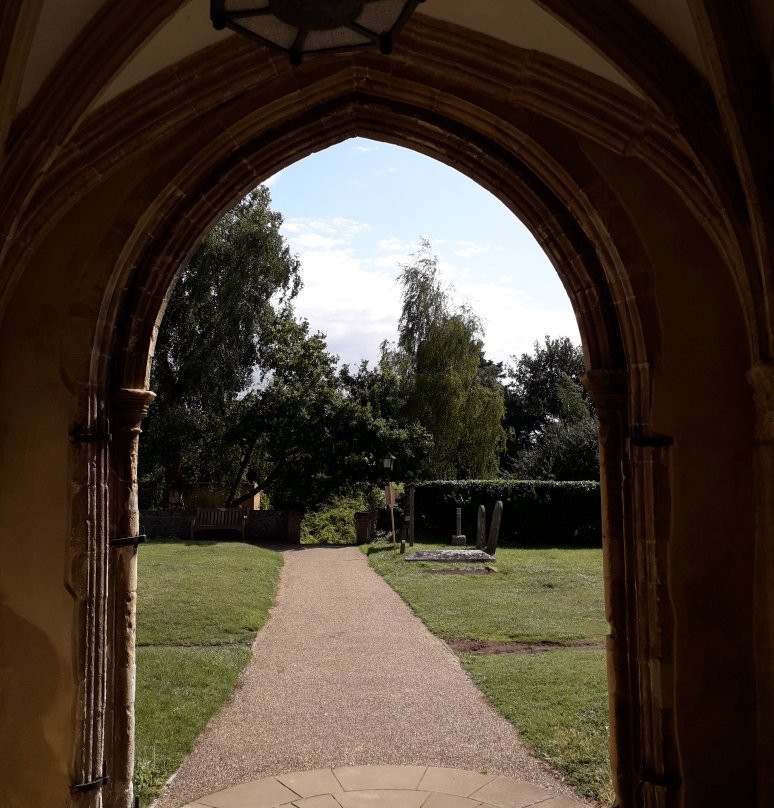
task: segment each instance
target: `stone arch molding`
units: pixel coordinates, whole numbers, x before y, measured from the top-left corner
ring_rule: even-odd
[[[603,470],[605,552],[613,774],[620,806],[673,805],[680,799],[682,772],[672,694],[675,690],[672,597],[669,589],[672,486],[671,436],[656,431],[652,410],[654,379],[663,357],[662,331],[656,299],[652,236],[644,235],[611,176],[630,168],[691,217],[730,268],[742,312],[751,298],[738,274],[738,250],[715,189],[705,181],[692,152],[673,125],[647,105],[600,80],[545,57],[497,46],[502,58],[491,60],[492,41],[440,24],[416,20],[407,28],[393,59],[386,61],[367,55],[311,60],[296,71],[240,42],[214,47],[91,113],[51,165],[45,183],[27,193],[2,258],[17,269],[4,293],[8,296],[56,231],[91,206],[104,204],[99,240],[86,256],[90,269],[79,276],[69,336],[62,348],[62,369],[76,399],[74,420],[98,436],[109,416],[114,441],[73,449],[72,530],[73,578],[85,617],[79,627],[78,737],[73,746],[79,780],[98,780],[105,765],[111,776],[103,790],[105,806],[128,806],[133,755],[132,724],[135,557],[131,547],[107,552],[107,539],[138,534],[136,479],[139,426],[153,396],[146,389],[155,332],[176,274],[208,227],[246,190],[281,167],[356,134],[406,146],[458,168],[499,197],[529,227],[556,267],[578,317],[588,365],[588,384],[599,410]],[[751,353],[758,337],[746,334]]]
[[[577,166],[563,165],[539,142],[542,130],[499,125],[481,110],[469,110],[463,121],[418,105],[411,99],[396,104],[351,87],[362,80],[362,67],[353,64],[314,105],[308,101],[267,131],[259,117],[241,132],[241,143],[235,144],[231,131],[224,131],[181,161],[184,166],[146,198],[147,212],[126,239],[115,265],[114,291],[94,355],[102,358],[93,368],[92,384],[115,402],[133,397],[139,409],[147,408],[146,388],[154,335],[176,273],[202,236],[222,212],[257,181],[290,162],[355,134],[407,146],[454,166],[492,191],[526,223],[552,260],[568,292],[579,321],[590,369],[588,380],[603,419],[607,478],[619,489],[626,457],[627,426],[634,412],[638,421],[648,421],[649,364],[659,353],[659,336],[646,294],[639,299],[631,284],[641,285],[647,277],[647,260],[627,215],[583,153],[553,125],[544,126],[563,148],[571,149]],[[634,790],[643,753],[639,714],[658,712],[637,685],[643,653],[633,649],[631,573],[623,568],[637,564],[631,550],[617,550],[610,570],[607,612],[612,629],[610,640],[611,677],[616,681],[615,732],[618,792],[623,795]],[[130,779],[130,762],[125,757],[132,725],[112,727],[113,746],[106,749],[116,788]],[[121,588],[132,583],[131,558],[125,559],[130,571],[117,567],[109,585],[113,604],[126,600]],[[635,542],[634,526],[624,526],[621,511],[607,518],[610,540]],[[113,721],[130,705],[130,686],[113,690]],[[666,720],[651,741],[655,754],[663,759],[671,727]],[[117,656],[123,643],[131,645],[131,625],[121,625],[111,644]],[[135,530],[128,511],[118,533]],[[135,432],[122,452],[136,453]],[[628,382],[628,366],[637,368],[637,379]],[[643,327],[641,311],[647,311],[649,332]],[[120,486],[112,492],[114,501],[122,500]],[[654,575],[657,570],[641,569],[641,576]]]

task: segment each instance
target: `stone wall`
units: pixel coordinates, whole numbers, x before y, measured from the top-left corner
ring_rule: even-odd
[[[300,539],[298,528],[301,516],[294,511],[254,510],[247,513],[246,539],[251,542],[262,543],[299,543]],[[188,539],[190,534],[190,524],[195,511],[165,510],[145,510],[140,513],[141,532],[152,538],[167,538]],[[221,535],[225,537],[229,535],[234,536],[234,531],[223,532],[213,531],[197,533],[197,538],[206,539]]]

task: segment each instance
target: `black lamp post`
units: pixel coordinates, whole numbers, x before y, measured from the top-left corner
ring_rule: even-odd
[[[299,65],[305,57],[312,55],[376,48],[383,54],[391,53],[395,36],[421,0],[211,0],[211,19],[216,29],[227,28],[287,54],[292,65]]]
[[[382,466],[385,471],[387,481],[389,484],[396,457],[387,451],[382,458]]]

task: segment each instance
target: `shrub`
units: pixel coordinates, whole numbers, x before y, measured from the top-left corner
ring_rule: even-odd
[[[415,484],[416,537],[427,540],[448,540],[455,530],[455,507],[462,507],[462,527],[470,542],[475,540],[478,507],[483,504],[487,511],[487,529],[490,522],[495,502],[502,499],[504,505],[499,542],[505,546],[601,546],[601,511],[599,483],[595,481],[573,482],[556,481],[462,480],[458,481],[428,481]]]
[[[367,510],[366,504],[363,499],[354,497],[337,497],[316,511],[309,512],[304,515],[301,525],[301,543],[341,544],[356,544],[356,537],[354,519],[354,512]]]

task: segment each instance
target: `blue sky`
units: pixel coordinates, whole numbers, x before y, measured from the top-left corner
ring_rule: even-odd
[[[395,280],[401,263],[408,263],[421,238],[428,238],[438,256],[444,282],[452,285],[454,299],[471,305],[484,322],[486,355],[497,362],[526,351],[546,334],[580,339],[569,301],[552,266],[527,229],[499,200],[462,174],[438,162],[404,148],[358,138],[347,141],[303,159],[268,179],[274,208],[284,215],[283,233],[294,253],[302,260],[304,286],[295,303],[297,314],[308,319],[313,329],[327,333],[329,349],[339,355],[341,362],[357,365],[361,359],[377,360],[382,339],[395,340],[400,307],[400,290]]]

